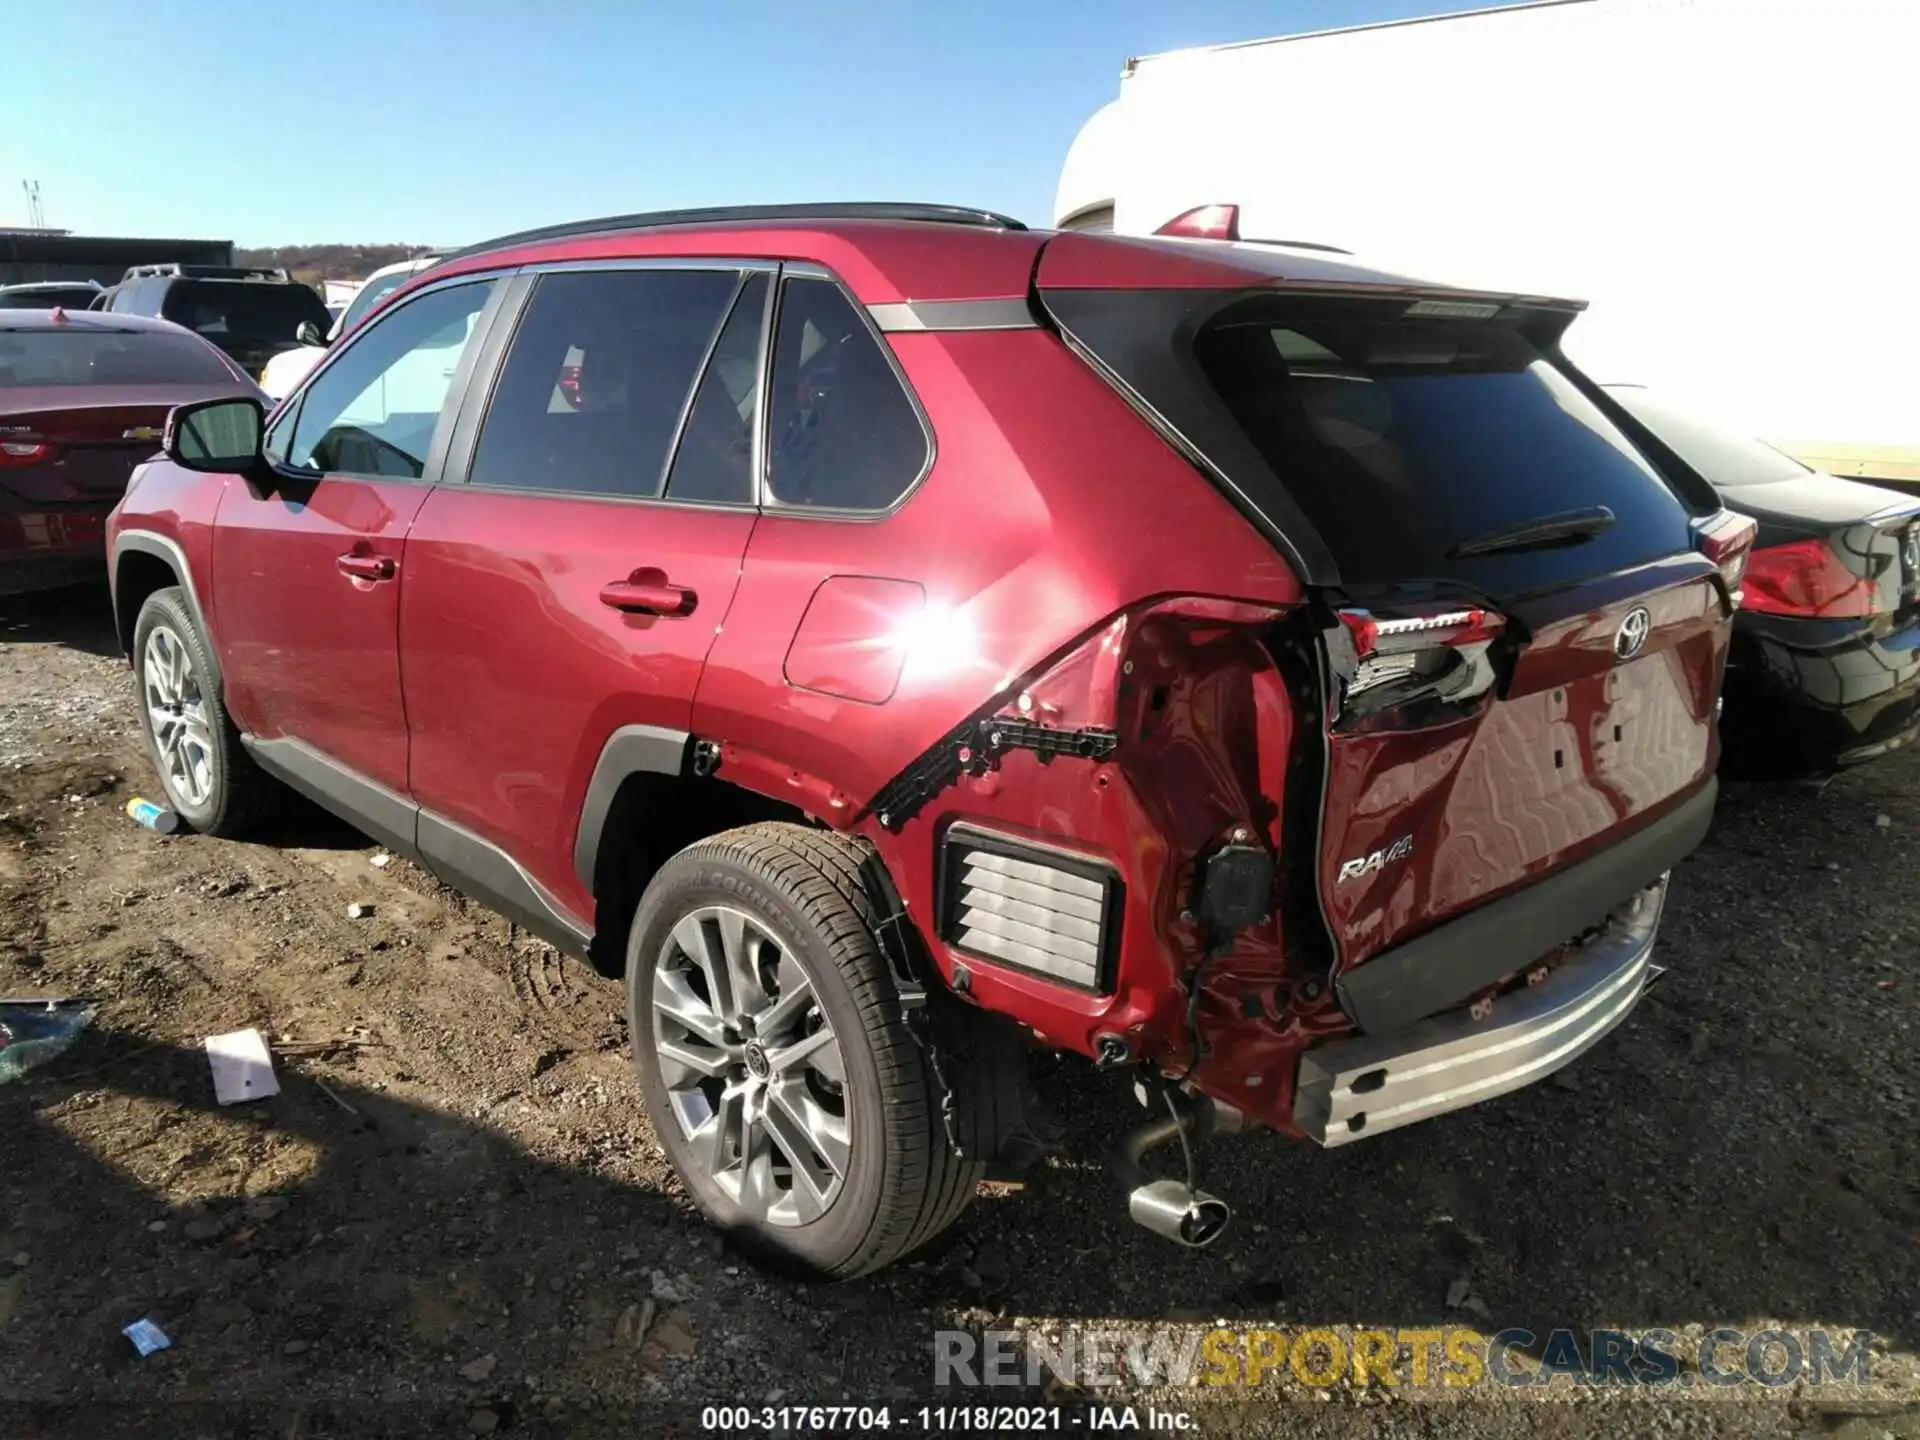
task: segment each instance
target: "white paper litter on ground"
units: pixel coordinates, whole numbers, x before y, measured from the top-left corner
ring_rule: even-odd
[[[256,1028],[206,1038],[205,1044],[212,1071],[218,1103],[223,1106],[269,1097],[280,1093],[266,1040]]]
[[[170,1338],[151,1320],[143,1318],[123,1327],[123,1334],[127,1336],[141,1356],[147,1356],[171,1346]]]

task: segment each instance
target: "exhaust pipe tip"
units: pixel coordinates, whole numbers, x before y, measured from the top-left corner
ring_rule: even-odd
[[[1225,1232],[1231,1219],[1231,1208],[1223,1201],[1205,1192],[1193,1190],[1181,1181],[1161,1178],[1139,1186],[1129,1192],[1128,1207],[1130,1218],[1149,1231],[1189,1248],[1202,1248],[1210,1245]]]

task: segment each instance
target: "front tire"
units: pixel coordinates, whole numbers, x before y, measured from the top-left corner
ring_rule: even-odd
[[[143,604],[135,622],[133,654],[139,693],[141,727],[168,804],[190,828],[205,834],[235,838],[252,828],[269,803],[272,782],[245,751],[223,703],[206,639],[201,634],[178,586],[155,591]]]
[[[725,833],[688,848],[663,866],[646,891],[632,924],[627,955],[628,1013],[640,1086],[666,1154],[702,1211],[751,1250],[824,1278],[848,1278],[881,1269],[950,1226],[971,1200],[986,1167],[955,1155],[947,1141],[928,1057],[905,1023],[896,985],[875,933],[879,918],[862,877],[871,853],[856,840],[791,824],[763,824]]]

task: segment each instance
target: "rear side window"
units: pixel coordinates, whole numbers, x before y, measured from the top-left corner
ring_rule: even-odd
[[[673,459],[666,492],[668,499],[710,503],[751,504],[754,500],[752,460],[758,409],[761,339],[770,282],[768,275],[757,272],[746,281],[709,360]]]
[[[375,304],[412,278],[413,271],[400,271],[388,275],[376,277],[363,284],[343,311],[338,321],[340,333],[345,333],[359,323]]]
[[[640,270],[557,272],[542,277],[518,326],[487,411],[471,467],[470,483],[487,487],[648,498],[661,496],[671,448],[703,364],[743,282],[737,270]]]
[[[169,285],[161,305],[160,315],[223,346],[234,341],[262,344],[294,341],[297,328],[306,321],[325,331],[331,322],[324,303],[311,287],[295,284],[209,280],[182,280]]]
[[[232,384],[235,377],[209,347],[184,335],[163,331],[98,332],[72,328],[38,330],[0,330],[0,386],[95,386],[153,384]]]
[[[918,414],[874,332],[838,285],[824,279],[792,276],[782,286],[771,379],[768,482],[773,499],[784,506],[875,512],[890,507],[915,483],[926,467],[930,445]]]

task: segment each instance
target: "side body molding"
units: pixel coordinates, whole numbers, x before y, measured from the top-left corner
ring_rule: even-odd
[[[630,725],[617,728],[606,740],[583,798],[574,851],[575,871],[590,893],[595,885],[595,869],[602,836],[613,799],[628,776],[645,773],[677,776],[686,773],[692,737],[687,732],[646,725]]]
[[[307,797],[428,870],[449,885],[482,902],[566,952],[586,959],[591,939],[588,928],[568,913],[506,851],[397,793],[341,765],[299,740],[243,737],[243,743],[261,767]]]

